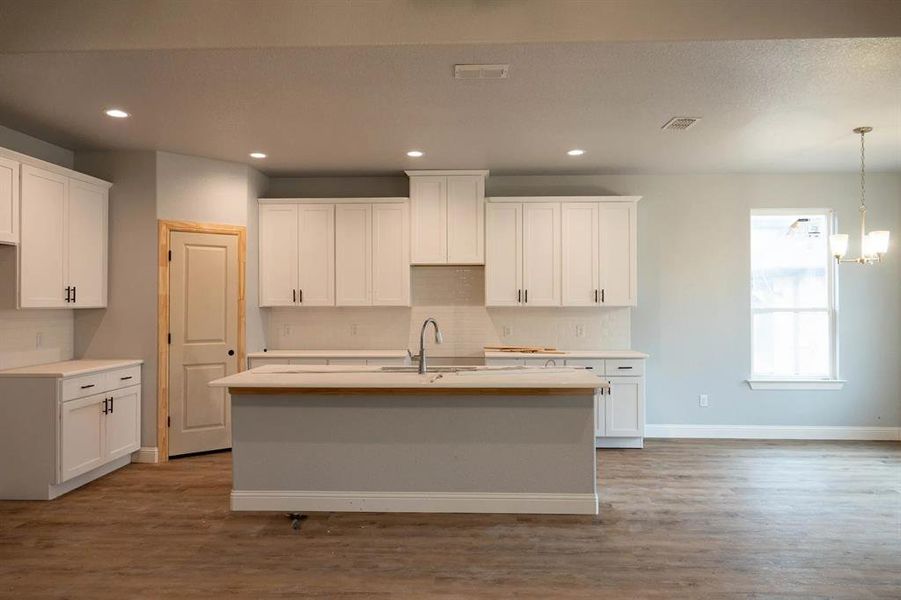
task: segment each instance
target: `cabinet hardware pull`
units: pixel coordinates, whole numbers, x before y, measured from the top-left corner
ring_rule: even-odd
[[[525,303],[528,303],[528,290],[526,289],[524,293],[524,298]]]
[[[68,286],[65,288],[66,292],[65,302],[71,302],[71,287]]]
[[[622,370],[633,369],[633,367],[631,366],[619,366],[618,369]]]
[[[77,292],[77,288],[78,287],[74,286],[72,288],[72,302],[74,303],[76,302]]]
[[[96,386],[94,385],[96,384],[90,384],[86,385],[82,385],[81,388],[82,389],[88,389]]]
[[[601,302],[604,303],[605,301],[605,289],[602,289],[601,292]]]
[[[106,398],[104,398],[103,403],[103,414],[108,414],[108,399]]]
[[[292,302],[296,303],[297,300],[296,295],[296,290],[294,289],[292,289]]]
[[[133,376],[127,376],[123,377],[120,377],[120,380],[129,380],[133,378]]]
[[[303,291],[301,288],[299,291],[299,299],[300,303],[303,303]]]
[[[517,298],[517,302],[520,303],[522,302],[522,290],[520,289],[518,289]]]
[[[111,415],[114,411],[114,398],[111,397],[109,400],[110,403],[110,407],[109,411]]]
[[[598,291],[596,288],[594,291],[594,299],[595,303],[598,303],[599,298],[597,297],[599,296]]]

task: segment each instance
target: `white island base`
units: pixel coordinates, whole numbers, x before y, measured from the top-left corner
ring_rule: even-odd
[[[434,374],[373,374],[373,378],[389,377],[425,383],[408,387],[347,387],[347,383],[363,383],[359,373],[333,377],[335,387],[314,384],[322,375],[297,375],[308,387],[288,386],[288,375],[280,375],[280,386],[266,387],[263,375],[250,371],[220,381],[226,384],[239,378],[243,386],[230,385],[233,427],[233,487],[230,506],[236,511],[328,511],[598,514],[593,421],[595,377],[580,372],[575,378],[583,387],[575,387],[571,377],[558,376],[572,385],[551,387],[551,372],[530,384],[523,375],[507,375],[518,387],[501,387],[484,374],[446,375],[429,385]]]

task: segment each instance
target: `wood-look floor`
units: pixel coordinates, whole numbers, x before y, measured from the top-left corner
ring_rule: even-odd
[[[163,465],[133,465],[52,502],[0,502],[0,597],[5,598],[402,598],[901,598],[901,443],[700,441],[649,441],[645,450],[606,450],[599,453],[601,512],[598,517],[482,515],[314,514],[295,532],[282,514],[229,512],[230,455],[222,454],[182,459]]]

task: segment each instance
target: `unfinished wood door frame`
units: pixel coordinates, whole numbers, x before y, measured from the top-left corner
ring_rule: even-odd
[[[243,370],[245,358],[245,316],[246,228],[242,226],[166,220],[158,220],[158,347],[157,402],[157,444],[160,462],[167,462],[169,458],[169,433],[168,428],[169,406],[169,346],[168,339],[170,322],[169,307],[170,292],[169,285],[170,270],[169,266],[170,232],[181,232],[236,235],[238,240],[238,278],[237,371]]]

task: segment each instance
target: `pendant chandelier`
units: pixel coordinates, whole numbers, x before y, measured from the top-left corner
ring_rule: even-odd
[[[832,254],[838,262],[850,262],[869,265],[881,261],[888,248],[890,235],[890,231],[878,231],[866,232],[865,178],[865,135],[873,130],[874,128],[865,126],[856,128],[852,131],[860,135],[860,181],[861,197],[859,210],[861,243],[860,254],[857,258],[845,258],[849,244],[849,234],[834,234],[830,236],[830,245]]]

